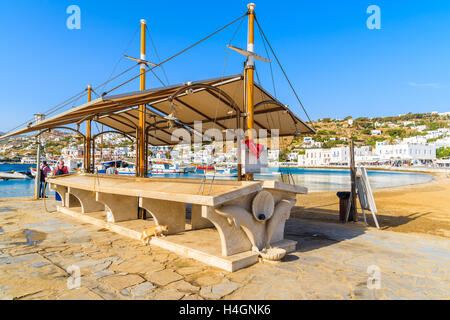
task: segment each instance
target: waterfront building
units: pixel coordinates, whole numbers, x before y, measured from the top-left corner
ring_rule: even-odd
[[[417,164],[421,162],[422,163],[427,163],[431,162],[436,159],[436,148],[434,144],[416,144],[400,143],[402,144],[390,145],[380,145],[375,148],[374,153],[379,156],[381,161],[385,160],[398,161],[406,161]]]

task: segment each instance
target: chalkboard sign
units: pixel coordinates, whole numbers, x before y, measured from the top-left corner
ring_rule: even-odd
[[[370,210],[377,228],[380,228],[375,214],[377,210],[375,202],[369,181],[367,173],[365,168],[361,167],[357,168],[356,177],[356,184],[358,196],[362,210],[365,222],[367,223],[365,214],[363,210]]]

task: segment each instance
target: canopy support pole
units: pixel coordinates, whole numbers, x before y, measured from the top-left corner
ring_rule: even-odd
[[[245,72],[246,104],[247,131],[247,139],[252,140],[254,139],[253,135],[254,121],[254,113],[253,109],[254,103],[254,71],[255,67],[254,56],[250,55],[247,59],[244,72]],[[254,2],[247,5],[248,9],[248,36],[247,51],[254,53],[254,23],[255,11],[254,13],[255,6]],[[253,180],[253,174],[245,173],[245,180]]]
[[[145,149],[146,143],[146,105],[144,104],[139,106],[139,137],[137,146],[138,166],[136,167],[136,171],[140,177],[147,177],[146,162],[147,162]],[[141,54],[140,59],[145,62],[146,58],[146,22],[143,18],[141,21]],[[140,90],[144,91],[146,86],[145,81],[146,81],[145,76],[145,64],[141,62],[140,67]]]
[[[93,120],[89,119],[86,122],[86,136],[84,148],[85,161],[84,162],[84,171],[88,173],[92,172],[91,171],[91,141],[91,127],[92,121]],[[92,89],[91,85],[87,85],[87,101],[91,103],[91,99]]]
[[[237,165],[238,177],[238,181],[242,181],[242,173],[241,154],[241,147],[240,130],[238,129],[241,129],[241,117],[240,110],[238,110],[236,114],[236,119],[237,137]]]

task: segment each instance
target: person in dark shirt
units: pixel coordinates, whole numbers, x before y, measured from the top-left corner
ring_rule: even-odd
[[[69,173],[67,168],[68,167],[64,166],[64,161],[62,160],[60,160],[54,170],[54,174],[55,176],[68,174]],[[60,201],[62,200],[60,195],[57,193],[56,192],[55,199],[56,201]]]
[[[44,162],[41,164],[39,172],[40,172],[40,189],[39,193],[41,199],[42,198],[44,197],[44,193],[47,184],[45,180],[47,177],[49,172],[51,172],[51,170],[46,161],[42,161]]]
[[[61,160],[59,162],[58,160],[58,165],[56,166],[54,171],[54,175],[64,175],[69,173],[67,168],[68,167],[64,166],[64,162],[65,161]]]

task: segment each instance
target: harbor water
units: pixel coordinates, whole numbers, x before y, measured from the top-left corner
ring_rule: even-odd
[[[260,180],[275,180],[282,181],[282,172],[286,180],[286,174],[290,173],[294,183],[308,188],[309,192],[334,191],[350,190],[350,185],[349,170],[341,169],[316,169],[294,168],[276,168],[270,167],[268,173],[255,175],[255,179]],[[425,183],[433,180],[432,176],[427,174],[368,170],[368,175],[371,186],[373,189]],[[34,195],[34,180],[10,180],[6,181],[0,180],[0,197],[15,197],[30,196]],[[0,164],[0,172],[23,171],[28,171],[31,165],[9,164]],[[161,174],[153,175],[156,177],[181,178],[203,178],[202,171],[196,173],[174,174]],[[216,175],[215,179],[237,179],[232,177],[223,177]],[[47,188],[47,194],[51,195],[55,194]],[[209,180],[213,176],[208,176]]]

